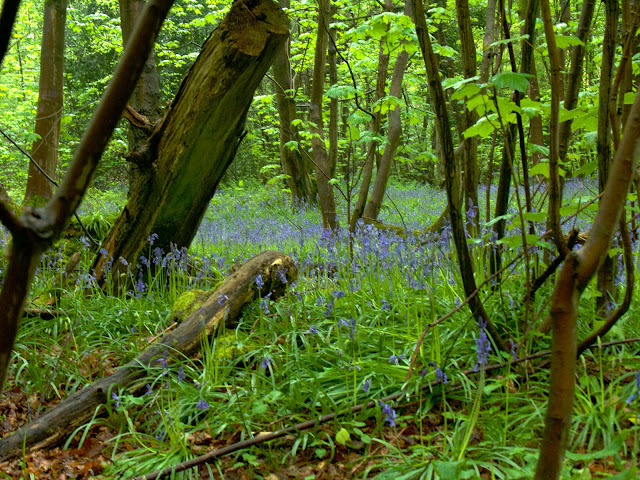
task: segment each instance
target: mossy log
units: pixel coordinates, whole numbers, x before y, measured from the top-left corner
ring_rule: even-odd
[[[108,399],[108,392],[115,387],[135,394],[140,387],[134,382],[146,374],[145,366],[151,365],[168,348],[186,355],[194,354],[200,348],[202,336],[213,334],[224,320],[226,327],[232,328],[239,318],[244,307],[259,296],[271,293],[273,299],[281,296],[286,288],[278,272],[282,271],[289,283],[297,278],[297,270],[291,258],[275,251],[266,251],[250,259],[224,281],[197,310],[193,312],[174,330],[167,334],[113,374],[97,381],[74,394],[10,436],[0,440],[0,460],[22,455],[23,446],[26,452],[31,452],[60,443],[79,427],[88,422]],[[257,290],[255,280],[259,274],[265,283],[261,290]]]

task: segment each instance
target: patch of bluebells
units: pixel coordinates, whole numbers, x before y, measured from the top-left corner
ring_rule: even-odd
[[[406,355],[394,355],[396,354],[389,356],[388,363],[390,364],[399,365],[399,360],[401,360],[406,359]]]
[[[444,371],[440,368],[438,366],[436,362],[431,361],[430,360],[429,365],[435,368],[436,378],[438,380],[443,382],[441,383],[448,383],[448,377]],[[422,376],[426,375],[426,371],[427,370],[423,371],[424,375],[422,375]]]
[[[479,368],[484,368],[488,363],[488,355],[491,350],[491,344],[488,337],[486,330],[487,324],[487,320],[479,318],[477,324],[480,330],[478,338],[475,340],[476,344],[477,362],[475,366],[475,371],[479,371]]]

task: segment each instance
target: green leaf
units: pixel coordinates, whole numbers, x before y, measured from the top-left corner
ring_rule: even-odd
[[[465,130],[464,134],[465,138],[471,138],[475,136],[479,136],[485,138],[491,135],[495,129],[494,125],[489,121],[488,121],[487,117],[482,117],[476,124],[472,126]]]
[[[623,101],[625,105],[630,105],[634,103],[637,95],[637,93],[632,92],[628,92],[624,94],[624,98]]]
[[[630,433],[630,430],[626,430],[619,433],[606,447],[601,450],[594,452],[582,454],[566,452],[566,458],[574,461],[589,462],[596,459],[614,456],[622,450],[624,442]]]
[[[588,176],[592,174],[597,168],[597,161],[594,160],[586,163],[581,167],[575,171],[573,172],[573,176],[577,176],[581,175]]]
[[[287,142],[284,144],[284,148],[294,151],[299,151],[298,144],[298,142],[294,140]]]
[[[541,162],[533,166],[529,171],[529,175],[542,175],[546,178],[549,178],[549,164],[545,162]]]
[[[524,39],[528,39],[530,35],[526,34],[525,35],[514,37],[507,39],[499,40],[490,44],[490,47],[497,46],[513,42],[517,42]]]
[[[350,435],[348,431],[344,428],[340,428],[342,429],[337,433],[335,438],[336,442],[342,445],[346,445],[346,443],[350,441]]]
[[[457,100],[465,98],[469,98],[475,95],[481,91],[481,88],[477,84],[471,83],[460,87],[452,86],[455,91],[451,96],[451,100]]]
[[[498,88],[502,88],[505,87],[525,93],[529,85],[530,79],[534,75],[529,74],[510,72],[504,72],[495,75],[492,79],[492,83]]]
[[[584,46],[584,43],[578,38],[574,36],[559,35],[555,35],[556,47],[561,49],[565,48],[569,46],[574,46],[579,45]]]
[[[335,98],[333,99],[341,98],[345,98],[352,94],[356,92],[356,90],[354,87],[347,85],[336,85],[332,85],[327,91],[326,94],[329,98]]]

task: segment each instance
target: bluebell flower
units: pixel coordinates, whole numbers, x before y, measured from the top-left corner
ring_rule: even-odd
[[[225,303],[225,302],[229,300],[228,296],[226,295],[220,295],[219,293],[218,300],[217,298],[219,306],[223,306]]]
[[[388,421],[390,426],[396,426],[395,420],[396,418],[396,413],[394,409],[392,409],[390,405],[380,401],[379,404],[382,408],[382,413],[386,416],[385,420]]]
[[[168,364],[167,360],[168,356],[168,351],[166,348],[163,352],[162,357],[156,360],[161,363],[162,368],[166,370],[168,369]]]
[[[389,357],[388,362],[389,363],[391,364],[392,363],[396,365],[399,365],[399,361],[400,359],[404,359],[407,357],[404,355],[400,355],[398,356],[394,354]]]
[[[150,384],[147,384],[146,386],[146,390],[144,394],[144,395],[148,395],[153,393],[153,390]]]
[[[259,290],[261,290],[263,288],[264,284],[261,274],[258,274],[255,280],[256,285],[258,289]]]
[[[334,305],[334,298],[331,298],[327,305],[325,313],[325,317],[326,315],[328,317],[331,313],[333,309]]]
[[[157,234],[156,233],[152,233],[148,238],[148,241],[150,245],[153,245],[156,239],[157,240],[159,238]]]
[[[100,248],[99,252],[102,256],[103,258],[107,258],[108,252],[103,246],[102,248]]]
[[[264,357],[261,363],[261,367],[262,369],[266,369],[272,363],[272,359],[270,357],[266,356],[267,357]]]
[[[197,409],[204,410],[208,409],[210,406],[206,400],[200,399],[197,404],[196,407]]]
[[[345,293],[342,291],[337,291],[333,292],[333,297],[336,299],[343,298],[345,297]]]
[[[431,361],[428,364],[434,367],[436,372],[436,379],[442,381],[442,383],[448,383],[448,378],[446,374],[443,370],[439,368],[435,362]]]
[[[286,277],[282,268],[279,268],[276,272],[280,280],[284,285],[285,283],[286,285],[287,281]]]
[[[118,395],[114,392],[111,393],[111,398],[116,402],[115,409],[116,410],[118,409],[119,405],[119,399]]]
[[[307,331],[304,333],[311,334],[317,334],[318,332],[317,328],[313,325],[311,325]]]
[[[119,261],[122,265],[127,266],[128,266],[128,263],[126,259],[122,257],[119,257]]]
[[[183,381],[185,377],[184,367],[181,365],[178,371],[177,378],[177,380],[179,383]]]
[[[81,242],[84,247],[87,248],[91,246],[91,244],[88,239],[84,236],[81,236],[80,239]]]
[[[362,390],[366,393],[368,393],[370,389],[370,378],[366,378],[364,381],[362,386]]]
[[[381,302],[381,310],[386,311],[390,311],[391,307],[389,303],[386,299],[382,299]]]
[[[477,323],[480,329],[479,336],[475,341],[477,346],[477,362],[475,368],[476,372],[480,367],[485,367],[488,363],[488,355],[491,350],[491,345],[488,338],[486,331],[487,321],[479,318]]]

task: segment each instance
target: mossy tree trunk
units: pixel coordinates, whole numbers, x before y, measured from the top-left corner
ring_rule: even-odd
[[[109,273],[116,283],[120,275],[126,272],[127,265],[135,265],[141,250],[152,233],[157,235],[154,245],[167,252],[172,244],[177,248],[189,246],[219,182],[234,157],[237,146],[244,130],[245,119],[255,90],[288,36],[288,19],[276,3],[269,0],[251,0],[235,2],[226,17],[206,41],[201,53],[183,81],[172,103],[142,151],[136,155],[139,172],[130,191],[128,202],[102,245],[107,255],[99,255],[94,262],[93,268],[97,283],[103,285]]]

